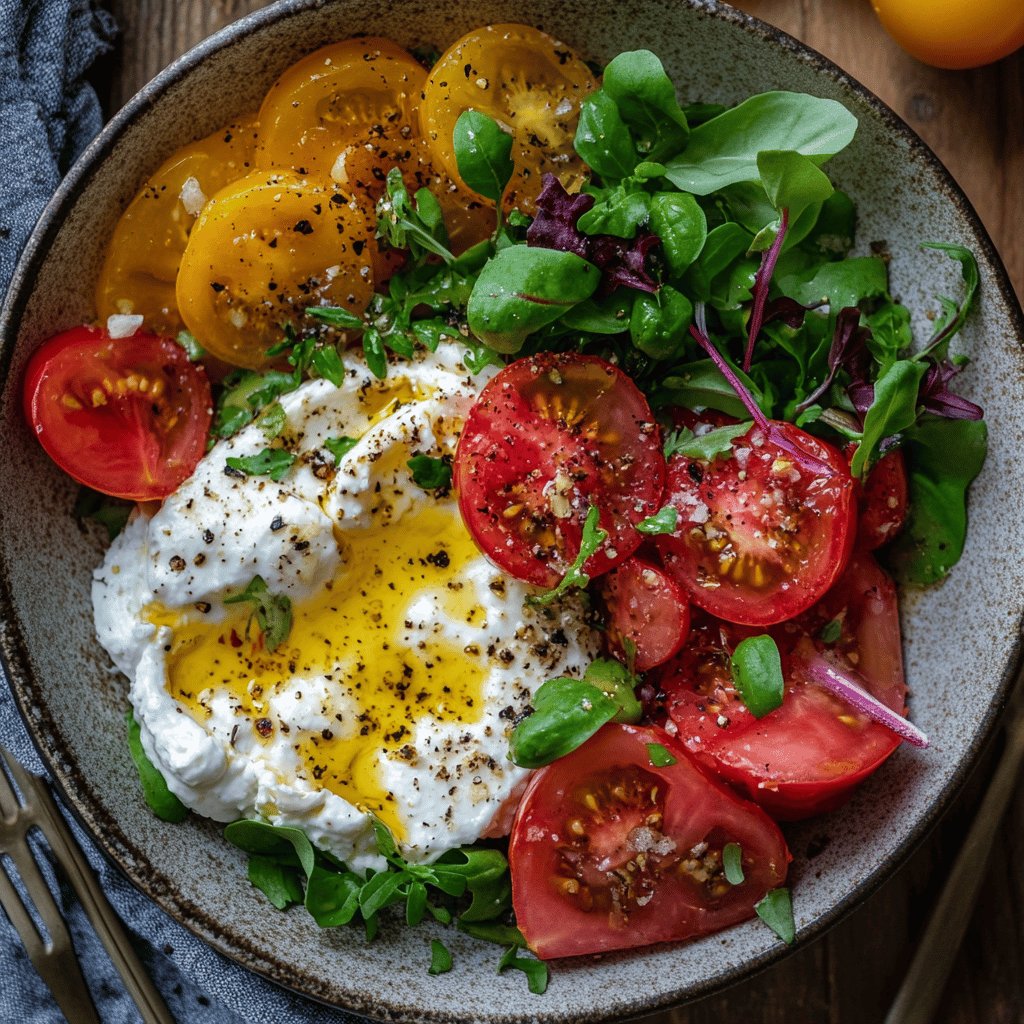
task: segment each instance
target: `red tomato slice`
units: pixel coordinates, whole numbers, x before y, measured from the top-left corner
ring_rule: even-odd
[[[608,724],[580,748],[537,772],[531,779],[513,828],[509,852],[516,920],[531,949],[542,958],[584,955],[690,938],[715,931],[751,917],[756,903],[770,890],[782,885],[791,856],[781,832],[766,814],[702,772],[675,741],[660,729]],[[733,886],[724,876],[722,858],[727,843],[740,845],[744,881]],[[655,767],[647,746],[659,743],[676,759],[674,765]]]
[[[855,530],[855,487],[845,459],[835,448],[788,423],[776,421],[774,425],[785,442],[831,469],[824,474],[774,442],[756,425],[734,441],[729,457],[717,457],[712,462],[675,455],[669,463],[666,501],[680,512],[676,533],[655,538],[666,569],[688,591],[694,604],[729,622],[767,626],[793,617],[817,601],[842,573],[853,545]]]
[[[608,532],[608,541],[585,563],[584,570],[594,578],[630,556],[643,539],[634,526],[658,509],[666,475],[659,431],[645,398],[632,381],[613,365],[596,357],[571,353],[543,353],[510,363],[486,385],[469,414],[461,436],[455,460],[455,479],[463,519],[479,547],[498,567],[519,579],[548,588],[558,584],[580,551],[583,524],[590,506],[599,508],[601,528]]]
[[[893,539],[903,527],[908,511],[909,490],[905,461],[901,450],[897,449],[890,452],[877,462],[870,472],[864,484],[861,496],[861,512],[858,527],[858,545],[867,550],[874,550]],[[855,451],[855,446],[851,446],[850,452]]]
[[[29,359],[24,386],[24,412],[41,444],[56,464],[78,481],[105,494],[139,501],[164,498],[191,474],[203,453],[212,413],[211,391],[204,370],[192,364],[181,347],[171,340],[144,333],[114,340],[102,329],[80,326],[49,338]]]
[[[663,663],[679,651],[688,636],[690,617],[688,599],[679,586],[658,566],[635,556],[604,576],[602,593],[608,617],[606,633],[610,645],[621,660],[629,661],[628,640],[635,652],[635,670],[643,672]]]
[[[680,740],[701,764],[742,789],[777,819],[792,820],[831,810],[847,799],[855,785],[877,769],[899,744],[899,738],[814,682],[808,682],[801,668],[801,657],[826,649],[839,661],[855,669],[873,695],[894,710],[904,712],[905,695],[896,588],[870,555],[858,552],[839,583],[818,604],[797,619],[772,629],[782,655],[786,681],[783,705],[758,720],[751,716],[733,686],[728,660],[738,641],[758,630],[733,626],[704,615],[696,622],[685,650],[662,670],[657,681]],[[839,638],[827,644],[822,637],[837,629]]]

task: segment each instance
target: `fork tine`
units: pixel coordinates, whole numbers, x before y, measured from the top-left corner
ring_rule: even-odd
[[[16,794],[7,775],[0,765],[0,817],[9,821],[14,819],[18,812],[19,804]],[[7,765],[7,759],[0,756],[0,761],[3,765]]]

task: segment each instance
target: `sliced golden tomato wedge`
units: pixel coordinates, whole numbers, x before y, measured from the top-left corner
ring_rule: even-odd
[[[97,285],[96,298],[97,313],[102,320],[115,313],[143,314],[147,328],[162,334],[174,334],[182,325],[175,298],[175,279],[191,230],[206,199],[251,170],[256,128],[254,116],[248,116],[178,150],[151,175],[121,217],[111,238]]]
[[[582,99],[597,86],[587,66],[566,46],[545,33],[526,25],[500,24],[473,30],[453,44],[433,66],[425,86],[419,115],[437,164],[454,180],[459,180],[452,135],[458,117],[469,108],[489,115],[513,135],[512,157],[516,169],[504,197],[505,208],[517,207],[532,214],[543,173],[554,173],[570,191],[582,183],[587,169],[572,147]]]
[[[191,234],[177,278],[177,299],[185,324],[210,353],[234,365],[257,369],[268,364],[266,350],[281,341],[285,324],[300,330],[319,325],[304,312],[307,307],[324,304],[341,305],[358,314],[365,309],[374,291],[371,268],[372,226],[360,206],[341,193],[288,173],[254,172],[212,197]]]

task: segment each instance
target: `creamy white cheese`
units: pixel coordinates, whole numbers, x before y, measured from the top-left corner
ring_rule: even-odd
[[[406,857],[421,861],[481,837],[527,775],[507,760],[507,734],[539,685],[554,675],[581,674],[598,649],[596,639],[572,603],[548,611],[523,605],[530,588],[502,574],[474,549],[453,498],[427,493],[411,480],[409,457],[453,455],[461,421],[484,378],[467,375],[454,344],[392,369],[386,382],[377,382],[363,363],[350,357],[342,387],[315,380],[280,398],[287,422],[280,437],[270,442],[257,422],[214,448],[152,518],[139,517],[118,537],[94,578],[93,596],[97,634],[118,668],[132,680],[130,694],[146,751],[179,799],[201,814],[223,821],[255,816],[304,829],[313,841],[358,868],[378,863],[366,808],[393,824]],[[249,677],[243,624],[231,632],[240,610],[222,600],[243,590],[256,575],[291,601],[295,620],[286,655],[258,651]],[[256,455],[273,442],[298,456],[282,481],[225,474],[227,457]],[[359,440],[337,463],[323,443],[344,436]]]

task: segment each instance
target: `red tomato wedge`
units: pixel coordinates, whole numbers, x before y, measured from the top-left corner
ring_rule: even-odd
[[[463,520],[481,550],[500,568],[521,580],[551,588],[563,577],[580,551],[583,524],[591,506],[598,507],[600,527],[609,533],[607,542],[585,562],[584,571],[594,578],[626,559],[644,539],[634,526],[659,508],[666,473],[658,428],[644,396],[625,374],[600,358],[572,353],[544,353],[511,362],[486,385],[467,417],[455,458],[455,479]]]
[[[756,425],[732,442],[731,454],[708,461],[675,454],[669,464],[666,501],[680,513],[676,532],[655,539],[666,570],[687,590],[694,604],[729,622],[762,626],[778,623],[795,616],[817,601],[842,573],[852,548],[855,534],[855,486],[844,457],[835,448],[788,423],[776,421],[774,427],[787,446],[811,457],[808,462],[777,444]]]
[[[893,539],[902,529],[908,512],[909,490],[905,461],[902,451],[897,449],[883,456],[871,470],[864,484],[861,496],[861,513],[858,528],[858,544],[866,550],[874,550]]]
[[[628,663],[630,655],[629,644],[635,653],[635,670],[643,672],[663,663],[676,654],[686,640],[690,623],[689,602],[684,592],[659,566],[635,556],[604,576],[602,594],[607,614],[606,636],[611,647],[620,659]]]
[[[705,775],[673,739],[660,729],[608,724],[580,748],[533,775],[514,824],[509,851],[516,921],[531,949],[542,958],[584,955],[690,938],[718,930],[753,916],[755,903],[783,883],[791,856],[778,826],[763,811]],[[734,886],[723,875],[723,848],[731,842],[740,845],[744,881]],[[662,768],[652,764],[649,744],[660,744],[676,761]]]
[[[898,746],[900,738],[815,683],[807,682],[800,659],[826,649],[838,663],[855,669],[870,692],[889,707],[903,713],[906,699],[895,586],[868,553],[857,553],[842,578],[824,599],[803,615],[772,630],[782,656],[786,692],[781,706],[758,720],[748,712],[734,688],[729,666],[730,655],[741,638],[759,632],[703,616],[694,622],[689,642],[681,654],[662,669],[657,680],[669,715],[677,727],[679,739],[699,762],[726,780],[737,785],[775,817],[788,821],[835,809],[849,796],[854,786],[877,769]]]
[[[29,359],[24,386],[25,415],[38,439],[54,462],[79,482],[108,495],[140,501],[164,498],[191,474],[203,454],[212,413],[211,391],[204,370],[191,363],[181,345],[145,332],[114,340],[102,329],[79,326],[50,338]]]

